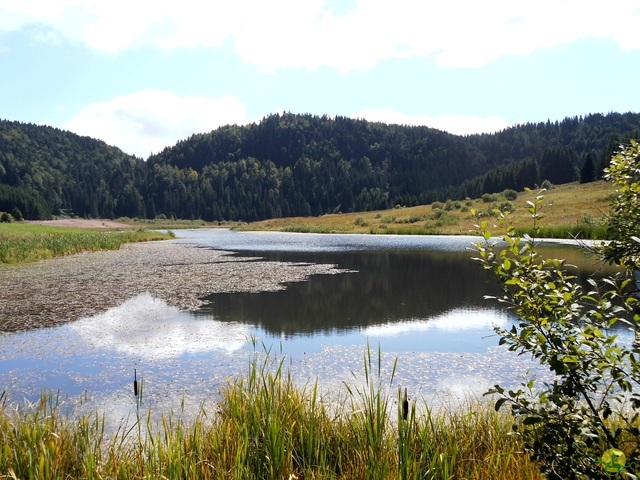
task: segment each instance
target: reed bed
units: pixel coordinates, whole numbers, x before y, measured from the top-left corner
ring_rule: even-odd
[[[583,223],[578,225],[568,226],[543,226],[536,229],[528,227],[520,227],[516,228],[516,235],[522,236],[526,234],[538,238],[548,238],[561,239],[572,238],[584,240],[600,240],[609,238],[608,226],[602,223],[596,224],[591,224]]]
[[[125,243],[165,239],[173,237],[170,233],[162,233],[144,229],[118,230],[86,230],[32,226],[28,228],[21,228],[17,227],[5,227],[0,230],[0,264],[11,264],[32,262],[50,258],[85,252],[105,250],[117,250]]]
[[[115,433],[105,434],[105,419],[99,413],[77,417],[63,414],[54,396],[44,394],[39,403],[19,408],[0,406],[0,476],[9,478],[153,479],[157,478],[248,479],[418,479],[541,479],[537,468],[523,452],[518,438],[511,435],[512,418],[493,409],[490,404],[470,402],[462,406],[435,411],[423,402],[406,399],[405,392],[393,385],[393,378],[382,378],[379,358],[368,349],[364,359],[365,379],[356,379],[341,392],[321,394],[317,382],[300,387],[284,368],[284,362],[272,359],[269,355],[251,362],[248,372],[233,379],[223,388],[219,400],[208,407],[203,405],[195,419],[185,421],[183,416],[169,412],[157,420],[138,409],[132,425],[122,425]]]

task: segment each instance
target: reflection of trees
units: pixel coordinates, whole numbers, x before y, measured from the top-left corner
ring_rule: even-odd
[[[208,298],[212,303],[201,310],[197,315],[210,316],[222,321],[234,321],[258,324],[271,333],[291,335],[312,333],[329,330],[342,330],[416,318],[430,318],[456,308],[488,306],[483,296],[490,293],[485,272],[469,259],[469,254],[464,252],[371,252],[341,253],[328,254],[270,254],[269,258],[274,260],[307,261],[322,263],[338,263],[340,267],[357,270],[357,273],[314,276],[310,281],[289,284],[286,290],[275,292],[215,294]]]
[[[311,253],[276,252],[268,253],[260,252],[258,256],[266,256],[269,260],[337,264],[342,268],[355,269],[357,273],[313,276],[309,281],[288,284],[286,290],[275,292],[214,294],[208,298],[212,303],[198,312],[198,316],[259,325],[270,333],[287,335],[308,334],[332,330],[344,330],[416,318],[428,319],[456,308],[473,308],[490,306],[483,296],[497,293],[496,286],[488,281],[488,275],[472,260],[470,252],[398,251],[370,251],[366,252],[333,252]],[[562,247],[544,247],[543,252],[550,257],[567,258],[581,269],[575,271],[582,284],[597,269],[596,265],[574,248]]]

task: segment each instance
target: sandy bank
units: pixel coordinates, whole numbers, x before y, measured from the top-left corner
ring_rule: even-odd
[[[82,219],[77,218],[73,219],[61,219],[53,220],[31,221],[27,222],[30,223],[48,226],[76,228],[90,229],[109,228],[131,228],[131,226],[123,223],[110,220],[90,219]]]
[[[269,262],[258,259],[240,258],[224,252],[171,241],[129,244],[117,251],[89,253],[53,259],[32,264],[0,268],[0,331],[15,331],[53,326],[105,311],[120,304],[130,298],[145,292],[183,310],[194,310],[203,304],[203,298],[212,293],[240,291],[246,292],[271,291],[284,288],[283,282],[302,281],[311,275],[337,273],[342,271],[331,265],[324,265]]]

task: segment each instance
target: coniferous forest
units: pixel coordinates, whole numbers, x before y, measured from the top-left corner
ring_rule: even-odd
[[[640,138],[640,113],[593,114],[553,122],[521,124],[494,134],[458,136],[426,127],[390,125],[349,118],[284,113],[271,115],[256,123],[244,126],[229,125],[207,133],[196,134],[146,159],[131,156],[101,141],[49,127],[4,120],[0,121],[0,211],[13,212],[27,219],[46,219],[54,215],[69,214],[91,218],[137,217],[142,218],[168,217],[208,220],[255,220],[286,216],[306,216],[337,212],[363,211],[459,199],[511,189],[533,188],[546,180],[556,185],[574,181],[589,182],[600,178],[612,153],[631,138]]]

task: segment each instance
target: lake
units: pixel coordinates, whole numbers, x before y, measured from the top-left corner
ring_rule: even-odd
[[[498,292],[494,283],[472,258],[472,237],[304,234],[245,232],[218,229],[176,231],[177,241],[232,252],[238,256],[281,262],[332,264],[342,269],[342,273],[314,275],[307,281],[287,283],[285,290],[253,293],[219,293],[208,296],[206,305],[195,312],[183,312],[148,294],[137,295],[107,312],[56,327],[0,335],[0,386],[13,401],[36,400],[42,391],[59,392],[61,401],[71,409],[83,411],[99,408],[120,419],[131,415],[133,404],[131,389],[134,368],[144,381],[145,404],[157,411],[173,409],[197,410],[201,404],[213,403],[230,376],[248,372],[250,360],[267,352],[283,361],[298,383],[305,385],[317,380],[325,392],[337,392],[362,378],[364,355],[368,344],[374,354],[381,351],[383,375],[389,376],[396,361],[395,385],[408,388],[411,396],[437,405],[480,396],[492,385],[516,386],[529,369],[544,379],[550,374],[526,358],[515,356],[499,345],[491,326],[508,326],[515,319],[497,303],[483,298]],[[596,262],[573,245],[549,244],[542,247],[548,257],[565,258],[578,267],[576,273],[583,283],[591,275],[602,275]]]

